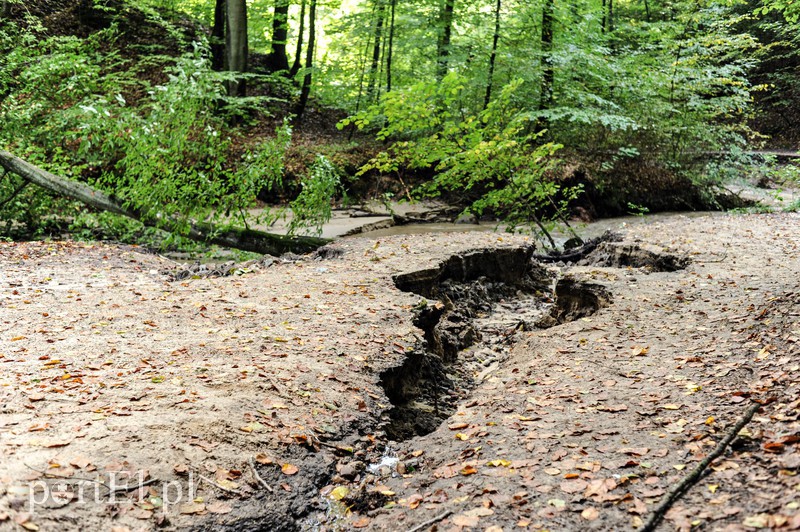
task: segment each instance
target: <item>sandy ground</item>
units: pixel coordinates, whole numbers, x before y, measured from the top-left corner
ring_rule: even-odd
[[[170,280],[164,272],[176,264],[126,247],[64,243],[0,243],[0,529],[57,530],[225,529],[408,530],[428,521],[440,530],[619,530],[639,527],[664,494],[703,459],[754,399],[765,404],[734,444],[669,511],[663,529],[702,527],[711,530],[800,529],[800,421],[800,249],[800,215],[772,214],[643,220],[621,228],[625,241],[693,260],[684,271],[654,273],[642,268],[564,267],[561,274],[606,287],[613,302],[592,316],[544,330],[516,333],[516,344],[503,359],[476,375],[477,387],[466,391],[453,416],[431,434],[393,444],[383,467],[364,470],[386,451],[380,423],[391,406],[379,379],[383,370],[400,365],[422,336],[411,320],[421,297],[397,290],[390,276],[434,266],[451,255],[475,248],[528,245],[526,238],[479,232],[346,239],[334,244],[343,254],[326,260],[288,259],[232,277]]]

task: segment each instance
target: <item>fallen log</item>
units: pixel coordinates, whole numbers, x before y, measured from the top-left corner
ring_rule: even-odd
[[[575,248],[562,251],[554,250],[547,254],[535,254],[531,257],[537,261],[542,263],[571,262],[576,262],[584,258],[596,249],[602,243],[607,241],[612,242],[620,241],[621,237],[617,234],[610,231],[605,231],[601,236],[587,241]]]
[[[262,254],[279,255],[288,252],[303,253],[312,251],[330,242],[328,239],[304,236],[289,236],[236,227],[220,227],[206,222],[198,221],[193,222],[186,228],[176,220],[154,213],[124,207],[110,195],[82,183],[66,179],[46,171],[13,155],[9,152],[0,149],[0,164],[6,171],[14,174],[31,183],[62,196],[79,201],[96,209],[124,216],[138,221],[147,226],[159,228],[198,241]]]

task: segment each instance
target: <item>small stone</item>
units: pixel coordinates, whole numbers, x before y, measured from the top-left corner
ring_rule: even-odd
[[[353,479],[365,470],[366,466],[362,461],[354,460],[337,468],[339,471],[340,476],[346,479],[351,480]]]

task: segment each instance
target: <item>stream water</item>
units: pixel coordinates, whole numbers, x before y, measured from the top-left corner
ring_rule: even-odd
[[[628,216],[603,219],[588,223],[571,223],[572,227],[582,239],[586,240],[600,236],[607,230],[612,231],[622,229],[628,226],[639,226],[657,223],[664,220],[682,217],[691,218],[707,216],[719,216],[723,213],[702,211],[700,212],[668,212],[642,216]],[[361,233],[356,236],[372,238],[381,238],[394,235],[423,234],[446,232],[487,231],[505,232],[504,226],[489,222],[480,224],[466,224],[444,223],[398,225],[382,229]],[[561,225],[552,231],[552,236],[559,246],[573,236],[565,226]],[[361,220],[362,224],[364,219],[354,219]]]

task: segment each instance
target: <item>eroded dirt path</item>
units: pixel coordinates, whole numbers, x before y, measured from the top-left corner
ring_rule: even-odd
[[[377,241],[355,238],[338,242],[328,258],[281,261],[240,276],[171,281],[161,272],[175,265],[163,259],[112,246],[65,243],[0,244],[0,527],[52,530],[148,529],[247,530],[340,529],[407,530],[434,518],[439,529],[607,530],[637,528],[665,492],[707,454],[753,398],[768,401],[732,449],[668,514],[666,529],[704,525],[711,529],[798,528],[800,399],[800,216],[788,215],[687,217],[624,228],[622,246],[637,245],[658,255],[691,259],[685,270],[661,273],[638,267],[564,266],[557,275],[610,295],[608,305],[591,314],[546,329],[523,331],[479,309],[453,314],[444,340],[474,336],[458,319],[483,320],[482,341],[446,364],[432,364],[420,349],[425,333],[413,324],[421,309],[446,313],[458,307],[458,286],[447,291],[449,303],[398,290],[392,276],[434,268],[469,249],[526,246],[526,238],[483,233],[394,236]],[[398,459],[381,459],[395,410],[387,395],[386,374],[416,355],[429,376],[407,386],[421,395],[400,397],[429,415],[423,434],[389,446]],[[546,310],[552,295],[523,284],[511,291],[493,281],[506,317],[530,304]],[[503,341],[486,336],[495,329]]]

